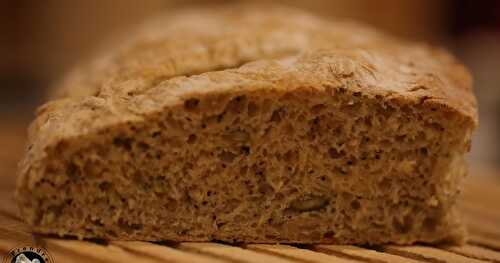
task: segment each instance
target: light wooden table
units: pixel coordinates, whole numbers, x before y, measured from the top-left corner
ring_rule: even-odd
[[[0,256],[2,260],[9,250],[17,246],[32,245],[45,247],[52,256],[55,262],[219,262],[236,263],[247,262],[262,263],[269,262],[273,263],[342,262],[481,262],[500,262],[500,176],[494,172],[474,170],[467,180],[460,207],[465,217],[470,235],[468,243],[464,246],[433,247],[420,245],[410,246],[385,246],[374,248],[366,248],[354,246],[317,245],[311,246],[267,245],[256,245],[236,246],[218,243],[168,243],[128,242],[80,241],[38,236],[31,233],[29,228],[19,218],[13,197],[15,164],[22,148],[22,134],[14,133],[8,135],[0,134],[0,143],[2,147],[0,157]]]

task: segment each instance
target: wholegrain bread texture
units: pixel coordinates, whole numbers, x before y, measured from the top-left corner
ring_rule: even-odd
[[[471,133],[477,124],[476,102],[471,89],[471,79],[465,68],[446,52],[422,45],[403,42],[356,24],[324,21],[293,9],[278,7],[234,6],[215,9],[189,10],[150,22],[107,56],[73,72],[54,93],[53,100],[40,108],[31,127],[26,155],[20,165],[17,195],[21,214],[36,232],[91,238],[149,240],[201,241],[365,244],[462,241],[465,233],[455,208],[461,180],[467,174],[464,155],[470,148]]]

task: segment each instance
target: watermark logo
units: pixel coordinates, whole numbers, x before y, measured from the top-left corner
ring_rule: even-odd
[[[5,257],[2,263],[54,263],[53,259],[45,248],[37,247],[26,245],[28,246],[21,246],[11,249]]]

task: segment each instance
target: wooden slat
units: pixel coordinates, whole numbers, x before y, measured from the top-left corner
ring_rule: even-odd
[[[154,258],[161,262],[183,262],[187,263],[192,262],[220,263],[229,262],[225,260],[219,259],[204,255],[188,252],[181,250],[165,246],[147,242],[121,241],[111,243],[126,249],[129,251],[133,251],[134,255],[143,256],[139,258],[149,257]],[[133,262],[131,261],[125,261],[128,262]]]
[[[12,230],[7,227],[8,228],[1,227],[0,230],[0,240],[4,241],[8,241],[12,243],[28,243],[28,244],[33,242],[32,235],[29,235],[23,232],[20,232]]]
[[[31,233],[30,228],[18,220],[2,213],[0,213],[0,241],[11,244],[9,249],[12,249],[15,245],[13,244],[29,244],[33,242],[33,236]]]
[[[21,241],[14,239],[8,239],[0,238],[0,255],[6,254],[6,252],[18,246],[21,246],[26,244],[26,242]]]
[[[466,219],[465,221],[468,231],[471,235],[474,235],[486,237],[494,239],[500,239],[500,234],[499,230],[500,230],[497,226],[491,224],[485,223],[481,223],[482,220],[478,220]]]
[[[181,243],[179,248],[184,249],[198,251],[199,253],[210,254],[221,258],[228,259],[232,262],[259,263],[265,262],[280,263],[286,263],[297,262],[292,260],[272,255],[261,253],[251,250],[235,246],[231,246],[222,244],[214,243]]]
[[[75,255],[76,258],[80,258],[78,262],[91,262],[95,261],[106,262],[131,262],[152,263],[165,262],[153,257],[146,257],[136,254],[128,252],[118,246],[108,245],[107,246],[83,241],[72,240],[54,239],[51,238],[46,240],[47,241],[49,253],[53,251],[63,251],[70,252]],[[56,262],[64,262],[67,258],[58,258],[54,256]]]
[[[491,238],[486,236],[482,236],[475,234],[470,234],[468,239],[468,243],[492,249],[500,252],[500,240],[495,238]]]
[[[484,260],[488,260],[494,262],[500,262],[500,252],[498,252],[485,248],[473,245],[468,244],[463,246],[457,246],[443,247],[441,248],[459,254],[469,257]]]
[[[417,260],[426,260],[431,262],[454,263],[473,263],[488,262],[485,261],[468,257],[444,250],[432,247],[420,246],[387,246],[383,248],[386,252],[406,257],[413,258]]]
[[[87,262],[98,263],[105,263],[114,262],[116,261],[111,261],[105,257],[101,257],[98,255],[93,255],[95,256],[90,255],[82,254],[82,251],[77,250],[79,249],[71,248],[61,247],[51,242],[46,248],[56,263],[60,262],[75,263],[83,263]]]
[[[259,244],[257,245],[248,245],[247,247],[256,251],[261,252],[268,253],[274,255],[278,255],[289,259],[296,260],[303,262],[328,263],[335,262],[344,263],[363,262],[363,261],[335,256],[313,251],[312,250],[297,248],[292,246],[284,245],[275,245]]]
[[[327,253],[331,252],[343,254],[348,255],[354,258],[361,259],[370,262],[377,262],[398,263],[400,262],[417,263],[421,262],[411,258],[405,257],[400,256],[369,249],[353,246],[330,245],[315,245],[315,250],[321,251]]]

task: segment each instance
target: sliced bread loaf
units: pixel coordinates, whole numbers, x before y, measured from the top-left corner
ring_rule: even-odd
[[[373,244],[454,241],[462,241],[465,233],[454,208],[461,181],[466,174],[464,155],[470,148],[471,133],[477,124],[476,102],[472,92],[469,73],[457,60],[442,50],[397,40],[360,25],[339,21],[325,21],[293,9],[278,7],[233,6],[221,8],[189,10],[150,22],[104,57],[73,72],[54,93],[53,100],[40,108],[32,125],[26,155],[20,165],[17,196],[22,216],[37,232],[91,238],[130,240],[147,240],[309,243]]]

